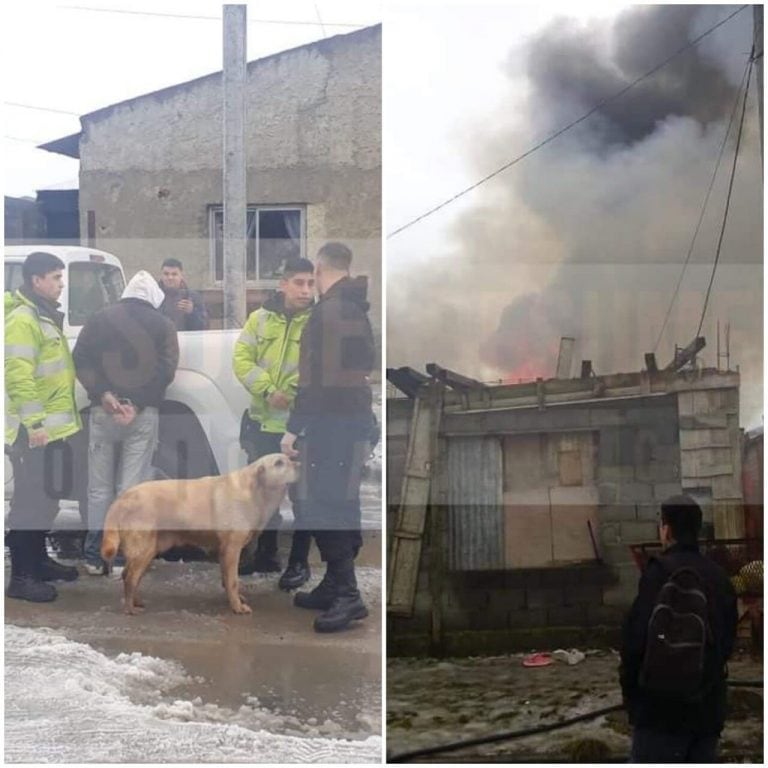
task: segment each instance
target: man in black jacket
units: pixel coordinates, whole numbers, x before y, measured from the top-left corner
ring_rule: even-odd
[[[367,283],[366,278],[349,276],[352,254],[347,245],[331,242],[319,249],[314,277],[321,297],[313,309],[301,338],[298,391],[281,445],[282,450],[290,456],[298,455],[294,445],[298,435],[303,433],[302,472],[299,495],[304,507],[306,524],[313,532],[326,568],[324,579],[312,592],[296,594],[294,602],[298,607],[325,611],[315,620],[314,626],[317,632],[333,632],[344,628],[354,620],[364,618],[369,614],[357,588],[354,560],[362,544],[361,528],[360,487],[364,462],[370,450],[371,433],[374,423],[369,376],[376,362],[375,346],[368,316]]]
[[[178,331],[206,330],[208,326],[208,319],[204,303],[200,294],[189,289],[185,280],[181,261],[174,258],[166,258],[162,264],[159,285],[165,296],[164,300],[160,307],[160,311],[174,323]]]
[[[670,498],[661,505],[660,536],[663,548],[662,556],[650,560],[641,577],[637,597],[624,623],[621,656],[620,679],[623,696],[633,728],[632,762],[716,762],[718,740],[724,724],[726,712],[726,663],[732,653],[735,641],[737,618],[736,595],[727,575],[717,564],[699,552],[697,541],[702,522],[702,510],[690,496],[683,495]],[[702,697],[697,700],[671,694],[654,693],[641,685],[641,670],[646,649],[649,621],[661,589],[671,574],[679,568],[690,568],[700,577],[705,589],[713,638],[705,669],[705,689]]]
[[[106,570],[100,554],[103,526],[107,511],[113,500],[125,490],[151,478],[151,460],[157,444],[159,423],[158,409],[164,398],[166,389],[175,376],[179,354],[177,333],[172,321],[158,311],[163,299],[163,293],[154,278],[147,271],[140,271],[129,282],[120,301],[99,311],[88,319],[77,340],[73,353],[77,377],[87,392],[92,405],[89,422],[88,499],[89,529],[84,546],[87,573],[101,576]],[[115,478],[115,451],[119,444],[122,449]]]

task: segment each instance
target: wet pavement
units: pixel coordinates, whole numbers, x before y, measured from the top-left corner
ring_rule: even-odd
[[[388,755],[552,723],[622,702],[617,682],[618,654],[608,650],[588,651],[584,662],[571,666],[559,661],[547,667],[531,668],[522,667],[523,654],[443,660],[396,658],[387,660],[387,749]],[[491,762],[508,760],[514,762],[626,762],[629,751],[629,725],[622,711],[551,732],[419,759],[418,762]],[[763,762],[763,689],[731,689],[731,714],[721,741],[722,759]],[[743,653],[729,663],[731,680],[763,680],[763,664]]]
[[[206,562],[171,563],[156,559],[141,584],[147,610],[140,616],[125,616],[121,608],[122,582],[111,578],[82,575],[78,581],[58,585],[59,599],[41,606],[6,598],[6,759],[18,762],[63,761],[62,756],[82,762],[131,760],[215,762],[337,761],[379,762],[381,747],[381,535],[368,530],[359,560],[358,580],[371,616],[342,633],[323,636],[312,631],[314,612],[293,608],[291,597],[277,589],[277,574],[242,577],[243,593],[254,614],[240,617],[230,613],[217,564]],[[118,679],[117,692],[110,690],[106,703],[116,709],[116,719],[106,715],[103,723],[91,723],[88,690],[102,688],[112,678]],[[130,665],[153,664],[159,680],[139,691],[119,682],[127,656]],[[64,673],[75,659],[91,654],[98,660],[86,669],[105,669],[101,678],[70,681]],[[44,656],[34,666],[34,675],[59,681],[57,690],[33,689],[25,652]],[[107,732],[123,758],[101,754]],[[319,582],[323,569],[313,548],[313,578],[308,587]],[[141,745],[145,733],[154,734],[150,745]],[[69,699],[75,702],[74,714],[67,711]],[[210,734],[223,728],[217,739]]]

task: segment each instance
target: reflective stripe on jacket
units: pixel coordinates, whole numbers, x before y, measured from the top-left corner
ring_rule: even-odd
[[[81,421],[74,397],[75,371],[67,339],[54,321],[40,313],[34,303],[18,291],[14,294],[5,293],[5,443],[14,444],[21,423],[28,429],[38,422],[42,422],[50,440],[62,439],[81,430]]]
[[[251,395],[249,414],[252,419],[260,423],[263,431],[275,433],[284,432],[290,409],[277,410],[270,407],[266,399],[275,391],[284,392],[293,402],[298,381],[299,353],[301,335],[310,314],[310,308],[289,316],[282,308],[282,299],[268,302],[250,315],[235,345],[233,364],[234,373]]]

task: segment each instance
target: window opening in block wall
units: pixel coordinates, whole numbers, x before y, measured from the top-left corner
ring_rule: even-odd
[[[304,206],[268,206],[248,205],[246,219],[246,280],[252,283],[264,283],[275,285],[280,276],[285,261],[290,258],[304,257],[306,246],[306,214]],[[220,283],[223,279],[223,206],[210,206],[210,232],[212,251],[212,268],[214,280]]]

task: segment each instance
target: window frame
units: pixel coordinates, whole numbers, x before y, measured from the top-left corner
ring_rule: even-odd
[[[259,262],[258,244],[259,240],[259,211],[298,211],[300,216],[300,231],[299,240],[301,257],[306,258],[307,220],[307,205],[302,203],[269,204],[247,203],[246,208],[246,227],[248,215],[253,212],[255,216],[255,229],[256,269],[258,274]],[[216,216],[219,212],[223,217],[223,203],[208,204],[209,273],[212,285],[219,287],[223,286],[223,279],[216,279]],[[247,288],[264,289],[276,289],[280,280],[273,278],[264,278],[250,279],[246,278],[246,284]]]
[[[91,316],[102,309],[115,304],[119,301],[125,286],[125,282],[123,272],[117,265],[98,262],[74,261],[67,265],[67,278],[65,288],[67,292],[67,321],[70,327],[82,327]],[[102,277],[108,275],[113,276],[118,275],[122,282],[122,288],[115,292],[114,300],[105,302],[101,307],[90,312],[87,316],[82,318],[79,316],[73,317],[73,313],[77,308],[72,300],[72,291],[76,283],[70,275],[90,272],[95,275],[99,275],[98,279],[101,283],[103,292],[108,292],[108,288]]]

